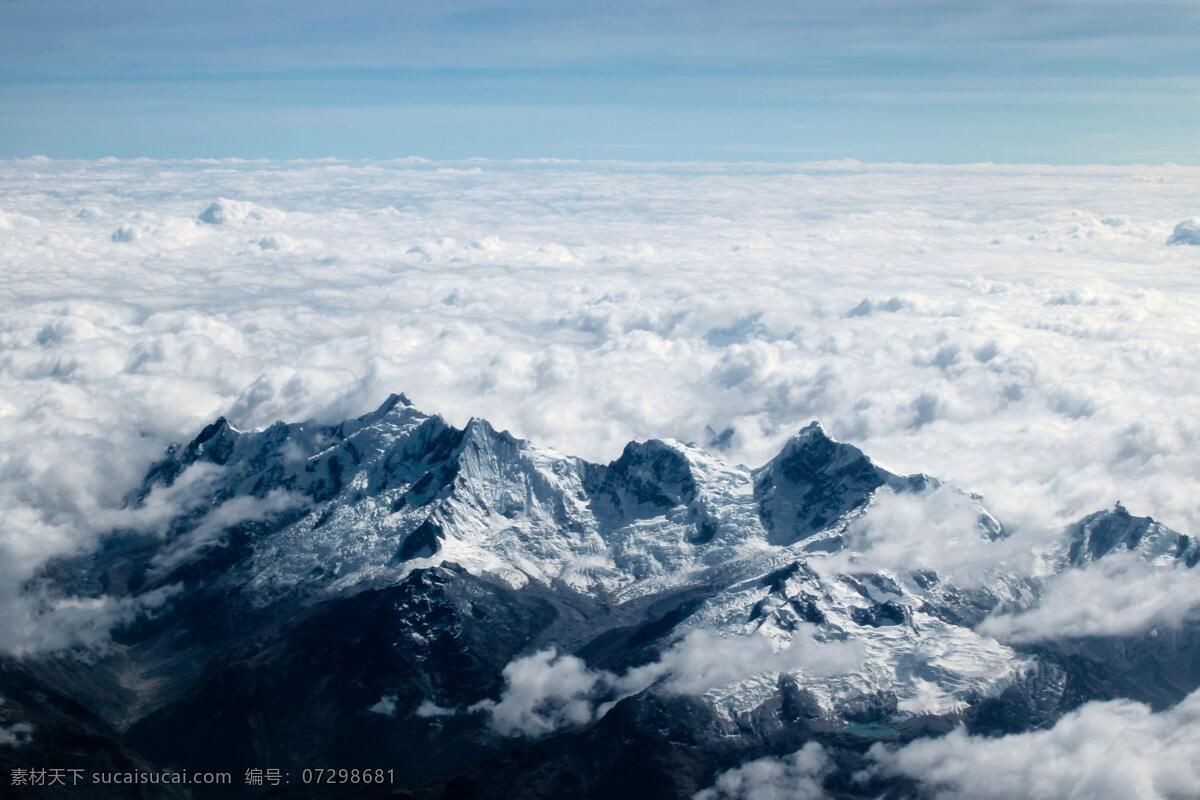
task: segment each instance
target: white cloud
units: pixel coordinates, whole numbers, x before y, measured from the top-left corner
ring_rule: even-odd
[[[1181,564],[1158,566],[1148,563],[1136,553],[1112,553],[1080,569],[1070,569],[1048,578],[1037,604],[1033,609],[992,615],[979,626],[978,631],[1007,642],[1030,642],[1050,639],[1101,636],[1130,636],[1159,626],[1177,628],[1186,620],[1200,618],[1200,573]]]
[[[964,167],[752,165],[589,165],[585,163],[122,162],[100,165],[57,161],[0,163],[0,506],[0,603],[8,603],[46,559],[87,549],[100,533],[91,520],[116,511],[167,442],[190,436],[222,412],[245,428],[313,416],[329,421],[362,413],[396,390],[461,426],[472,414],[562,451],[606,462],[630,439],[664,436],[704,442],[706,429],[734,428],[725,457],[754,465],[765,462],[791,433],[814,417],[895,471],[937,474],[982,493],[998,516],[1024,530],[1048,530],[1119,500],[1184,532],[1200,531],[1200,376],[1192,364],[1200,333],[1200,289],[1186,279],[1196,268],[1192,248],[1164,246],[1182,212],[1196,205],[1197,170],[1183,167]],[[110,241],[117,223],[143,231],[133,244]],[[482,168],[469,176],[442,167]]]
[[[284,216],[283,212],[273,208],[267,208],[248,201],[220,198],[207,206],[197,217],[199,222],[212,225],[221,225],[243,221],[248,219],[259,221],[281,221]]]
[[[553,647],[510,662],[504,669],[505,688],[499,701],[484,700],[470,709],[489,713],[492,727],[503,735],[540,736],[562,728],[582,725],[603,716],[620,700],[655,686],[664,692],[697,695],[763,674],[804,672],[815,676],[851,672],[861,664],[863,651],[857,643],[840,642],[820,643],[812,637],[813,626],[803,624],[790,644],[782,648],[760,634],[726,638],[704,630],[692,630],[667,649],[657,661],[631,669],[620,675],[588,668],[582,660],[572,655],[558,655]]]
[[[103,651],[109,644],[109,633],[113,627],[131,622],[140,616],[156,611],[177,592],[179,587],[173,585],[139,595],[136,599],[106,597],[64,597],[40,585],[35,585],[18,594],[15,590],[7,593],[0,607],[0,647],[17,656],[80,647]]]
[[[485,701],[471,708],[488,712],[492,727],[502,735],[524,734],[530,736],[544,735],[565,727],[581,725],[591,721],[595,716],[594,696],[605,677],[603,673],[589,670],[583,660],[570,655],[559,655],[554,648],[547,648],[532,655],[514,660],[504,668],[505,689],[499,702]]]
[[[397,697],[394,695],[383,695],[379,700],[367,709],[368,712],[390,717],[395,715],[397,703]]]
[[[33,727],[28,723],[17,723],[8,727],[0,726],[0,746],[11,746],[15,747],[27,743],[32,737]]]
[[[17,212],[7,211],[0,209],[0,230],[11,230],[21,227],[30,227],[39,225],[38,220],[34,217]]]
[[[833,765],[823,747],[815,742],[810,742],[798,751],[786,757],[757,759],[719,775],[713,786],[696,794],[692,800],[822,800],[828,796],[822,786],[822,779],[832,771]]]
[[[797,629],[791,643],[785,647],[778,646],[765,636],[752,634],[744,637],[723,637],[704,630],[692,630],[664,653],[659,661],[632,669],[615,682],[623,692],[637,692],[661,680],[663,689],[681,694],[699,694],[763,673],[790,673],[800,671],[813,675],[829,675],[854,671],[862,663],[863,651],[856,642],[818,642],[813,636],[814,626],[802,624]]]
[[[300,506],[304,502],[302,497],[276,488],[263,497],[241,496],[230,499],[210,510],[194,527],[182,534],[154,556],[150,566],[153,573],[164,573],[201,554],[206,550],[221,543],[226,532],[234,526],[249,522],[259,522]]]
[[[451,716],[459,713],[456,709],[441,706],[431,701],[427,700],[421,703],[414,712],[417,717],[422,718],[434,718],[446,716]]]
[[[1180,800],[1200,796],[1200,745],[1195,734],[1200,727],[1200,692],[1194,692],[1174,707],[1156,714],[1145,704],[1124,700],[1089,703],[1058,720],[1052,728],[995,738],[969,736],[960,728],[941,738],[918,740],[895,750],[878,744],[870,750],[876,774],[904,776],[917,780],[932,796],[942,800],[965,797],[981,800],[1087,798],[1091,800]]]
[[[837,554],[810,562],[813,567],[827,575],[885,570],[902,571],[935,570],[960,587],[977,587],[1000,571],[1021,575],[1032,574],[1035,566],[1030,534],[1019,534],[995,538],[995,521],[982,519],[978,501],[945,484],[926,491],[897,493],[886,487],[879,490],[867,510],[852,520],[845,533],[846,548]]]

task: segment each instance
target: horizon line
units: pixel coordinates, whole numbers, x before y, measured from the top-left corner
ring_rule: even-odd
[[[356,163],[427,165],[448,164],[491,164],[524,166],[583,165],[624,165],[638,167],[667,166],[744,166],[842,169],[871,168],[1009,168],[1017,167],[1057,169],[1069,168],[1171,168],[1200,169],[1200,161],[1038,161],[1009,160],[937,161],[865,160],[851,157],[810,160],[754,159],[634,159],[537,156],[503,158],[477,155],[448,158],[434,158],[418,155],[392,156],[341,156],[331,155],[291,157],[211,156],[160,157],[152,156],[53,156],[38,153],[30,155],[0,157],[0,164],[86,163],[95,165],[153,163],[212,164],[281,164]]]

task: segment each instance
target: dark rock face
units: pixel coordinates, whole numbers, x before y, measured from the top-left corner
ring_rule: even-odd
[[[82,769],[89,777],[92,772],[122,772],[158,769],[156,765],[125,741],[115,727],[57,686],[59,679],[53,663],[33,664],[18,660],[0,659],[0,689],[4,698],[3,715],[19,719],[32,727],[29,742],[20,746],[0,746],[0,784],[15,797],[23,791],[53,798],[92,797],[108,800],[183,800],[188,794],[173,787],[96,785],[61,787],[9,788],[11,770],[37,768]]]
[[[890,601],[867,607],[857,607],[851,610],[851,616],[855,623],[861,625],[866,625],[877,628],[885,626],[911,624],[911,610],[905,606]]]
[[[780,454],[755,474],[755,496],[759,504],[760,514],[772,544],[787,545],[827,528],[843,515],[865,505],[876,490],[886,484],[902,485],[904,480],[876,466],[857,448],[831,439],[817,423],[812,423],[791,439]]]
[[[1169,530],[1151,518],[1133,516],[1118,502],[1113,508],[1092,514],[1071,526],[1068,532],[1069,549],[1067,558],[1072,565],[1080,565],[1097,560],[1113,552],[1145,550],[1170,555],[1182,561],[1189,567],[1194,566],[1200,558],[1200,542],[1193,541],[1187,536]]]
[[[274,619],[259,620],[198,674],[184,697],[137,721],[126,733],[127,740],[158,763],[174,763],[182,752],[199,761],[248,768],[269,764],[296,772],[314,764],[390,764],[413,780],[472,758],[468,741],[437,740],[438,757],[431,750],[442,727],[413,713],[422,702],[432,699],[447,707],[465,706],[482,696],[499,693],[501,669],[558,616],[554,606],[542,598],[521,596],[502,585],[476,580],[459,569],[416,571],[398,586],[328,603],[280,626]],[[383,697],[392,698],[396,710],[390,715],[368,711]],[[450,728],[479,728],[478,719],[451,720]]]
[[[593,504],[601,515],[632,519],[656,516],[671,508],[690,503],[695,497],[697,488],[687,461],[679,451],[655,439],[642,443],[629,443],[619,458],[605,468],[592,470],[587,486]]]

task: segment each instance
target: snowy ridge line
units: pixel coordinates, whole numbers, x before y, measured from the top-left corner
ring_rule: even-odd
[[[807,674],[799,658],[786,669],[748,673],[703,687],[705,698],[732,720],[775,698],[782,679],[800,680],[807,701],[821,716],[899,719],[958,715],[1032,676],[1037,661],[1005,641],[1036,641],[1044,624],[1038,598],[1057,591],[1059,573],[1081,574],[1092,563],[1114,564],[1128,555],[1159,571],[1193,566],[1200,552],[1195,543],[1148,518],[1133,517],[1119,504],[1071,526],[1060,545],[1034,557],[1019,535],[1013,535],[973,496],[926,475],[898,476],[877,465],[853,445],[836,441],[816,422],[803,427],[770,462],[757,469],[727,463],[692,444],[667,439],[630,443],[610,465],[599,465],[530,444],[475,418],[460,430],[415,408],[403,395],[393,395],[373,412],[333,425],[277,423],[259,431],[241,431],[222,417],[153,467],[134,503],[146,503],[196,470],[219,470],[196,514],[176,526],[164,546],[177,569],[161,569],[145,588],[170,586],[229,546],[205,521],[236,502],[251,504],[230,521],[247,532],[246,554],[219,579],[261,609],[306,596],[311,601],[392,585],[417,572],[454,564],[475,575],[497,577],[515,590],[532,584],[587,596],[617,607],[705,587],[702,599],[669,640],[682,647],[689,632],[722,637],[763,636],[778,653],[793,648],[801,632],[811,648],[853,642],[859,661],[857,669]],[[1175,620],[1154,607],[1138,625]],[[561,669],[552,653],[538,664]]]

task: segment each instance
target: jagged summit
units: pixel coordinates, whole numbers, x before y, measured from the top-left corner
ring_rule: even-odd
[[[955,707],[961,693],[1012,678],[1010,651],[942,618],[923,584],[888,576],[831,583],[800,563],[844,547],[840,534],[851,517],[867,507],[880,487],[916,492],[927,485],[923,476],[900,477],[874,464],[857,446],[836,441],[816,422],[803,427],[758,471],[727,463],[696,446],[665,438],[631,443],[609,464],[594,464],[539,447],[473,417],[461,430],[394,395],[375,411],[339,424],[277,423],[262,431],[241,433],[224,422],[186,447],[173,449],[147,480],[150,487],[169,483],[195,462],[220,466],[211,504],[254,498],[263,506],[286,508],[286,513],[250,513],[239,540],[246,553],[237,562],[225,539],[197,537],[204,521],[189,523],[172,536],[191,559],[159,577],[163,586],[209,570],[225,592],[248,593],[251,606],[268,607],[396,585],[415,571],[447,564],[535,593],[559,587],[621,607],[684,593],[689,608],[727,587],[761,585],[762,576],[783,570],[793,578],[774,582],[770,598],[732,589],[689,615],[693,625],[738,631],[749,624],[774,639],[788,641],[801,623],[827,625],[830,638],[885,636],[860,680],[824,685],[812,700],[829,714],[855,694],[886,685],[898,659],[914,659],[924,643],[970,652],[988,665],[979,678],[961,678],[962,687],[933,692],[915,678],[894,691],[906,707],[920,712]],[[773,685],[730,695],[727,702],[741,707],[775,691]],[[807,547],[821,533],[821,548]]]
[[[898,491],[923,490],[930,482],[924,475],[898,476],[878,466],[857,447],[833,439],[817,421],[812,421],[790,438],[778,455],[755,473],[755,493],[764,523],[770,533],[770,543],[783,545],[802,540],[827,528],[837,520],[865,505],[876,490],[886,485]]]
[[[412,406],[412,403],[405,393],[391,393],[385,401],[381,405],[377,411],[381,412],[385,412],[392,409],[397,405]]]
[[[794,749],[796,735],[821,737],[831,751],[850,753],[847,770],[860,769],[864,735],[898,737],[966,725],[991,733],[1011,732],[1014,719],[1041,725],[1090,698],[1104,699],[1128,682],[1154,682],[1155,702],[1178,700],[1181,686],[1200,685],[1195,634],[1169,630],[1115,643],[1069,641],[1061,658],[1050,641],[1027,646],[987,631],[985,620],[1033,607],[1054,594],[1048,580],[1098,559],[1140,557],[1171,569],[1196,563],[1195,542],[1117,504],[1069,527],[1046,577],[1005,572],[1000,562],[966,576],[893,550],[912,549],[911,533],[890,531],[895,515],[871,513],[888,492],[910,493],[909,501],[946,502],[933,478],[893,474],[816,423],[804,426],[759,470],[728,463],[695,445],[665,438],[629,443],[610,464],[589,463],[518,438],[475,417],[460,429],[395,394],[369,413],[334,424],[277,422],[262,430],[240,430],[221,417],[186,444],[170,448],[132,501],[160,509],[186,497],[185,513],[152,534],[131,534],[60,574],[155,609],[153,618],[121,633],[121,655],[72,671],[55,664],[44,673],[50,684],[112,719],[152,756],[162,741],[215,749],[214,763],[241,763],[263,724],[277,724],[299,753],[319,742],[346,742],[385,761],[402,753],[431,764],[511,753],[488,717],[501,705],[520,664],[549,650],[581,661],[538,662],[550,669],[617,676],[660,667],[713,675],[703,691],[676,693],[669,675],[617,701],[611,711],[558,722],[572,732],[572,753],[589,740],[660,747],[668,714],[687,750],[709,758],[735,744],[755,756]],[[952,501],[968,512],[920,533],[965,543],[983,561],[1002,529],[976,496],[954,491]],[[825,672],[804,660],[831,645],[854,655],[850,671]],[[640,717],[646,734],[630,738],[628,726]],[[533,697],[535,717],[556,708]]]
[[[695,499],[698,487],[688,459],[681,449],[664,440],[653,439],[643,442],[631,442],[625,446],[619,458],[604,468],[592,470],[593,479],[588,483],[592,493],[611,513],[650,516],[656,516],[671,508],[688,503]]]
[[[1110,553],[1125,551],[1136,552],[1147,560],[1168,562],[1179,559],[1191,567],[1200,561],[1200,542],[1170,529],[1148,516],[1141,517],[1131,514],[1121,502],[1117,501],[1113,507],[1089,515],[1068,527],[1065,560],[1074,567],[1102,558]]]
[[[848,522],[866,511],[880,490],[919,494],[941,484],[927,475],[897,475],[876,464],[856,446],[836,440],[815,420],[801,428],[767,464],[755,470],[727,463],[696,446],[668,439],[631,442],[611,464],[596,464],[539,447],[474,417],[461,429],[415,408],[403,394],[394,394],[372,412],[335,424],[278,422],[260,431],[241,431],[222,416],[185,446],[173,446],[148,475],[136,502],[173,483],[195,464],[209,465],[204,485],[188,489],[206,493],[197,511],[171,525],[175,571],[203,569],[205,561],[231,559],[230,537],[213,535],[204,522],[205,512],[241,497],[248,521],[237,523],[247,537],[247,552],[229,579],[247,581],[267,600],[306,585],[339,592],[396,580],[415,568],[457,562],[472,573],[497,575],[512,585],[565,583],[583,591],[603,591],[625,599],[660,592],[717,571],[728,574],[768,567],[778,560],[841,551]],[[1200,559],[1200,546],[1146,518],[1135,518],[1119,505],[1073,525],[1060,560],[1076,565],[1118,549],[1134,549],[1150,557]],[[977,497],[971,497],[980,523],[971,534],[995,540],[1004,530]],[[162,569],[156,580],[169,585],[175,572]]]
[[[787,440],[780,452],[765,468],[786,472],[798,480],[807,480],[822,472],[862,469],[883,474],[861,450],[851,444],[840,442],[830,436],[819,422],[812,421]]]
[[[261,431],[241,431],[221,417],[185,446],[169,448],[166,458],[150,471],[139,500],[157,487],[169,486],[197,462],[222,467],[209,502],[215,506],[239,496],[263,498],[284,492],[303,515],[277,532],[261,535],[254,550],[255,582],[283,586],[338,575],[338,585],[351,585],[408,569],[397,565],[424,560],[454,561],[503,575],[511,582],[563,580],[573,584],[643,592],[684,579],[691,572],[738,560],[764,546],[788,546],[826,528],[865,505],[879,486],[905,487],[912,483],[876,466],[854,446],[834,441],[817,422],[802,428],[770,463],[756,471],[725,463],[695,446],[661,438],[628,444],[617,459],[603,466],[540,448],[473,417],[461,430],[415,408],[404,394],[393,394],[374,411],[337,424],[278,422]]]
[[[629,443],[616,460],[604,466],[543,449],[473,417],[461,430],[414,407],[405,394],[395,393],[372,412],[335,424],[277,422],[260,431],[244,431],[220,416],[185,446],[173,446],[148,475],[137,503],[156,487],[169,486],[194,463],[223,467],[209,503],[216,506],[236,496],[265,497],[273,491],[297,495],[311,511],[268,547],[288,561],[288,546],[314,557],[346,557],[340,571],[379,573],[380,565],[420,558],[465,559],[523,580],[529,575],[613,586],[720,562],[754,546],[790,547],[837,528],[868,506],[877,491],[921,492],[940,484],[924,474],[898,475],[876,464],[855,445],[835,440],[818,421],[812,421],[791,436],[774,458],[755,471],[726,463],[695,446],[665,439]],[[1066,558],[1072,563],[1100,557],[1118,547],[1195,558],[1198,545],[1147,518],[1132,517],[1120,503],[1075,524]],[[1001,526],[980,505],[980,517],[986,536],[1000,535]],[[825,536],[821,548],[840,547],[840,538]],[[320,546],[293,547],[300,541],[320,541]]]
[[[792,439],[821,438],[831,441],[836,441],[833,437],[828,434],[820,421],[814,419],[802,427],[797,433],[793,435]]]

